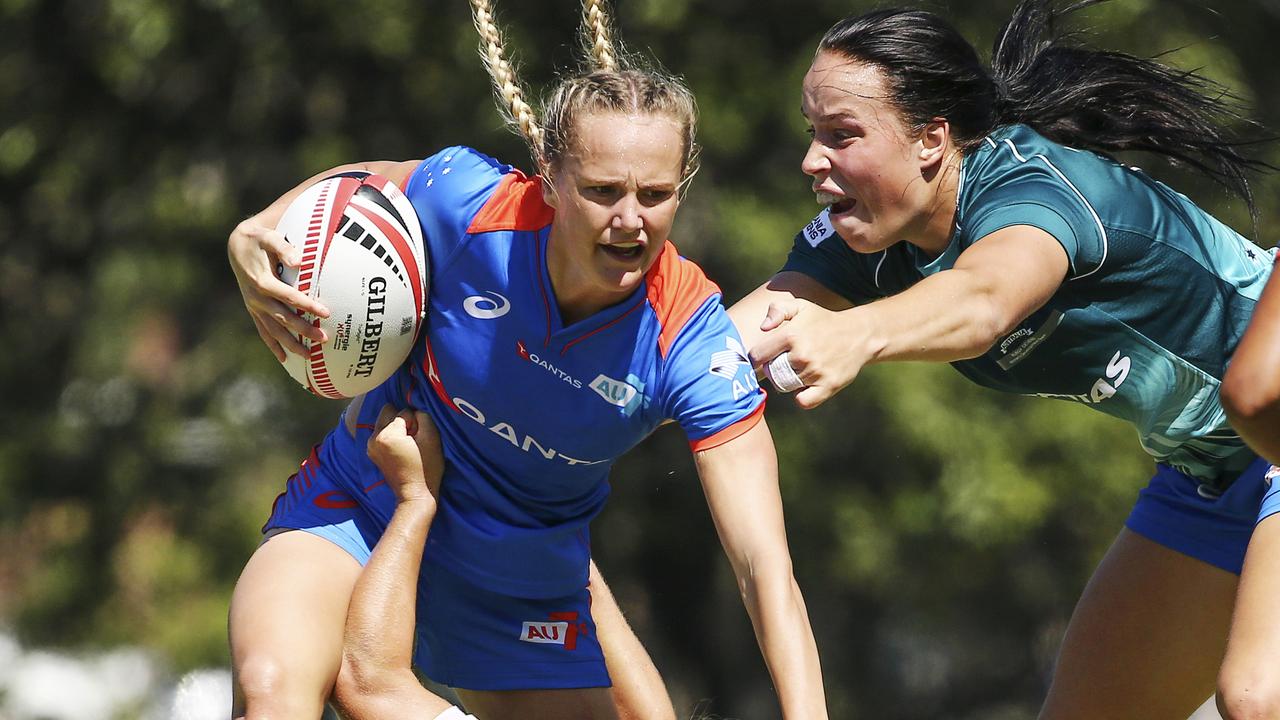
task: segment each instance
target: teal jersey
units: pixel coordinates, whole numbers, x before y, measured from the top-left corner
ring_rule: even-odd
[[[1147,453],[1187,474],[1221,486],[1243,471],[1255,457],[1227,422],[1219,398],[1220,381],[1271,272],[1275,250],[1263,250],[1144,172],[1093,152],[1077,150],[1050,141],[1024,125],[997,129],[963,159],[958,193],[956,227],[947,250],[933,258],[905,241],[874,254],[856,254],[836,235],[825,210],[798,234],[784,270],[802,272],[857,304],[900,292],[924,277],[951,268],[961,251],[999,229],[1022,224],[1045,230],[1064,247],[1070,262],[1069,276],[1050,300],[980,357],[952,363],[964,376],[991,389],[1077,401],[1134,424]]]

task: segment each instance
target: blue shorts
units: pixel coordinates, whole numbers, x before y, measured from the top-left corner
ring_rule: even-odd
[[[1257,521],[1267,487],[1265,477],[1271,464],[1258,458],[1220,494],[1210,486],[1165,464],[1157,464],[1157,470],[1147,487],[1143,489],[1126,523],[1128,529],[1169,548],[1235,574],[1240,574],[1247,545]],[[1276,498],[1276,510],[1280,512],[1280,498]]]
[[[559,689],[611,686],[590,610],[590,596],[587,586],[567,597],[534,600],[512,597],[481,588],[431,562],[428,554],[419,573],[414,661],[430,679],[447,686],[478,690]],[[262,530],[268,535],[295,528],[332,541],[364,566],[390,518],[381,517],[379,494],[392,492],[385,484],[366,478],[357,484],[339,484],[319,458],[331,456],[318,446],[288,483],[273,505],[272,515]],[[352,442],[344,427],[339,426],[325,442]],[[370,432],[364,430],[355,440],[363,444]]]
[[[1275,482],[1280,479],[1280,466],[1272,465],[1264,473],[1264,483],[1267,488],[1258,517],[1258,522],[1280,511],[1280,482]]]

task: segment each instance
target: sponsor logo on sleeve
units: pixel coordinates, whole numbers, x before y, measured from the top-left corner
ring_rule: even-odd
[[[712,353],[709,366],[709,373],[732,382],[733,397],[735,401],[745,395],[758,391],[759,386],[744,347],[738,339],[728,335],[725,339],[726,349]]]

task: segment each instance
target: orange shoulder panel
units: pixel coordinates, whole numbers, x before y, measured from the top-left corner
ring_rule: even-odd
[[[659,347],[662,357],[666,357],[673,342],[695,312],[709,297],[720,292],[719,287],[707,278],[700,268],[694,263],[681,257],[673,244],[668,241],[653,266],[646,275],[647,297],[656,314],[660,326]]]
[[[541,177],[528,178],[518,170],[505,175],[486,203],[475,217],[467,232],[476,233],[504,230],[526,231],[539,229],[549,224],[554,216],[554,210],[543,201]]]
[[[708,437],[689,442],[693,452],[712,449],[728,442],[744,434],[758,424],[763,417],[765,404],[763,401],[750,415]]]

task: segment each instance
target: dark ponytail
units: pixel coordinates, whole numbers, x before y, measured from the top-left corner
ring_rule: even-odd
[[[1251,124],[1241,113],[1238,99],[1223,87],[1193,71],[1177,71],[1159,63],[1121,53],[1088,49],[1071,44],[1072,34],[1058,34],[1055,22],[1064,15],[1106,0],[1082,0],[1064,8],[1055,0],[1023,0],[995,41],[990,72],[983,67],[971,45],[946,21],[931,13],[912,10],[882,10],[836,23],[823,38],[818,48],[877,65],[886,73],[893,102],[909,123],[919,128],[936,117],[947,117],[957,146],[968,151],[999,126],[1022,123],[1060,144],[1109,152],[1143,149],[1190,166],[1240,195],[1254,209],[1246,172],[1270,168],[1269,164],[1243,155],[1240,148],[1265,140],[1238,140],[1226,130],[1227,125]]]

